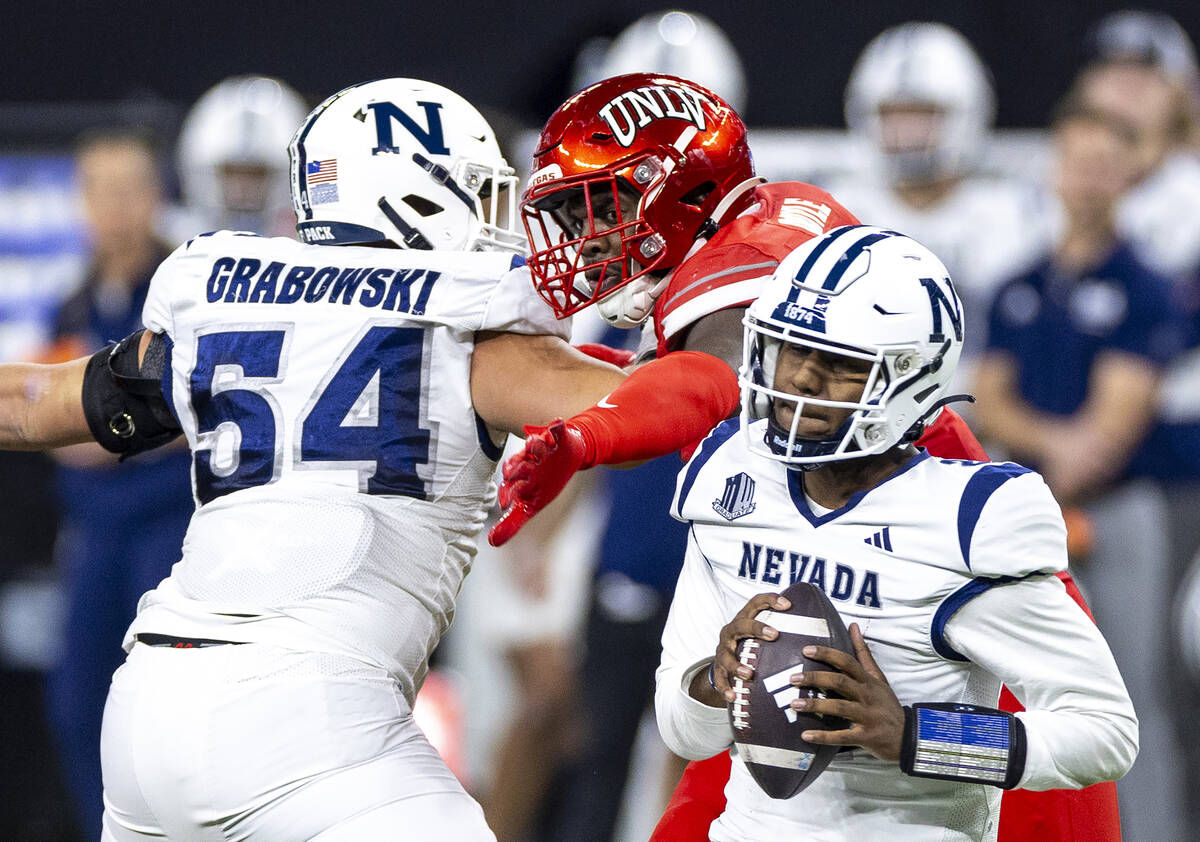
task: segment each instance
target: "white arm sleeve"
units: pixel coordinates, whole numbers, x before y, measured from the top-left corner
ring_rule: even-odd
[[[948,622],[943,635],[956,651],[1000,678],[1028,710],[1017,715],[1026,726],[1027,757],[1019,788],[1034,790],[1081,787],[1122,777],[1131,767],[1138,750],[1138,720],[1110,650],[1099,630],[1067,593],[1061,581],[1054,576],[1038,576],[993,587],[965,604]]]
[[[686,692],[693,676],[701,669],[707,670],[714,657],[721,629],[727,621],[725,603],[714,580],[708,563],[696,544],[694,534],[689,533],[688,547],[663,635],[663,653],[656,677],[655,705],[659,730],[668,748],[679,756],[694,760],[714,756],[732,745],[732,731],[726,707],[713,708],[694,699]]]

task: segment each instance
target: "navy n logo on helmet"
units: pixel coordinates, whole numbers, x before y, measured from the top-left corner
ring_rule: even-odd
[[[961,307],[956,292],[951,284],[947,283],[946,287],[950,293],[949,298],[934,279],[923,277],[919,280],[928,293],[932,310],[933,326],[933,331],[929,338],[931,343],[942,343],[946,338],[943,331],[942,316],[943,306],[954,328],[955,339],[961,342],[963,338]]]
[[[377,135],[377,143],[371,154],[389,153],[398,154],[399,150],[393,141],[392,120],[398,122],[432,155],[448,155],[450,150],[446,147],[440,112],[442,104],[434,102],[417,102],[424,109],[428,129],[421,128],[415,120],[393,103],[385,102],[372,102],[366,107],[374,113]]]

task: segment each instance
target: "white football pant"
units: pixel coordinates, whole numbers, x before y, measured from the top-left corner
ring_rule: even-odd
[[[105,812],[102,842],[144,842],[148,840],[262,840],[266,842],[373,842],[377,840],[456,842],[495,842],[478,804],[467,794],[413,721],[408,705],[386,672],[345,656],[297,652],[253,643],[178,650],[137,644],[114,677],[104,714],[102,749]]]

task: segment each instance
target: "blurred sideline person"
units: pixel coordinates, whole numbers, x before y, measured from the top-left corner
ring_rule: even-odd
[[[1090,556],[1075,570],[1131,691],[1141,719],[1142,760],[1120,784],[1122,825],[1129,839],[1182,839],[1180,761],[1170,714],[1168,648],[1164,615],[1170,605],[1167,524],[1162,492],[1153,482],[1128,480],[1134,453],[1152,424],[1161,369],[1180,350],[1182,330],[1171,305],[1169,283],[1144,266],[1116,231],[1113,213],[1133,174],[1134,134],[1126,124],[1071,98],[1062,105],[1054,127],[1056,158],[1055,189],[1064,209],[1065,227],[1053,251],[1028,272],[1002,285],[990,314],[989,344],[977,370],[978,427],[981,437],[1012,457],[1037,467],[1062,506],[1083,505],[1096,531]]]
[[[902,230],[938,254],[951,272],[968,311],[984,313],[997,284],[1034,260],[1050,243],[1039,220],[1045,213],[1034,186],[974,172],[989,137],[996,108],[990,75],[965,37],[943,24],[914,22],[888,29],[870,42],[856,63],[846,90],[846,117],[852,136],[869,150],[872,169],[830,184],[831,191],[864,222]],[[968,336],[955,387],[968,383],[975,354],[984,346],[985,332],[977,328]]]
[[[1074,83],[1079,96],[1091,106],[1126,121],[1136,131],[1135,168],[1132,186],[1117,208],[1117,226],[1151,268],[1175,282],[1193,283],[1200,264],[1200,78],[1194,46],[1182,28],[1164,13],[1129,11],[1114,13],[1099,22],[1089,37],[1090,60]]]
[[[184,209],[173,225],[180,242],[200,231],[221,230],[243,230],[270,236],[290,236],[293,222],[286,162],[283,152],[309,109],[299,95],[283,81],[266,76],[247,76],[229,77],[202,94],[184,118],[176,148]]]
[[[49,708],[80,826],[88,839],[100,838],[103,807],[100,756],[101,722],[110,679],[125,657],[120,646],[141,595],[168,575],[192,512],[188,455],[177,446],[118,464],[115,457],[94,443],[57,451],[56,482],[61,520],[55,555],[66,603],[60,659],[48,678]],[[136,130],[111,129],[92,132],[78,140],[76,158],[80,192],[90,243],[90,259],[81,287],[63,303],[55,319],[53,345],[46,358],[70,359],[143,328],[142,313],[154,271],[170,252],[156,233],[162,206],[160,165],[153,140]]]
[[[648,399],[687,391],[683,383],[670,378],[672,361],[718,360],[711,371],[728,416],[737,409],[736,369],[741,359],[741,316],[780,259],[802,242],[856,219],[823,190],[801,183],[764,184],[753,173],[743,124],[716,95],[682,79],[635,73],[602,82],[569,99],[545,125],[523,207],[533,250],[529,264],[540,293],[564,317],[595,302],[602,315],[616,326],[638,326],[653,312],[652,363],[634,372],[622,390],[631,395],[635,378]],[[592,411],[531,434],[522,453],[505,463],[500,499],[505,512],[488,537],[501,544],[553,497],[575,471],[596,464],[618,463],[669,452],[660,442],[662,432],[682,423],[691,409],[677,401],[661,411],[624,412],[614,398],[607,400],[603,426]],[[1072,839],[1072,827],[1098,838],[1116,825],[1115,788],[1103,784],[1080,791],[1039,795],[1005,814],[1015,839],[1041,832],[1044,838]],[[723,807],[730,757],[726,754],[690,767],[655,835],[670,841],[702,837]],[[917,442],[943,458],[987,458],[962,420],[947,408]],[[623,121],[630,111],[646,111],[649,120]],[[1074,597],[1083,604],[1068,576],[1061,575]],[[658,107],[640,100],[649,91]]]
[[[323,102],[298,129],[290,149],[300,242],[229,232],[200,235],[178,249],[155,272],[143,317],[148,328],[93,356],[61,364],[0,366],[0,447],[37,449],[96,439],[115,452],[134,454],[184,433],[193,452],[194,513],[183,551],[170,576],[143,598],[125,641],[129,656],[112,681],[102,735],[106,841],[170,837],[352,840],[393,838],[397,828],[446,840],[492,840],[480,811],[413,724],[409,712],[431,652],[449,622],[493,488],[491,478],[504,432],[580,410],[604,394],[623,402],[623,372],[572,350],[561,340],[566,328],[529,290],[511,208],[513,179],[485,122],[467,102],[441,87],[413,80],[385,80],[347,88]],[[696,437],[709,416],[676,432],[679,445]],[[695,371],[696,405],[712,401]]]
[[[1163,373],[1157,420],[1133,462],[1134,471],[1163,483],[1170,521],[1170,591],[1175,593],[1200,548],[1200,523],[1194,515],[1200,507],[1200,118],[1200,78],[1193,44],[1179,24],[1164,14],[1144,11],[1113,12],[1097,24],[1089,37],[1090,60],[1075,83],[1075,93],[1092,107],[1128,122],[1136,132],[1135,182],[1117,206],[1116,226],[1141,260],[1171,281],[1174,307],[1190,322],[1186,349]],[[1200,724],[1182,701],[1195,694],[1188,684],[1165,695],[1178,701],[1176,716],[1189,777],[1187,792],[1200,788]],[[1190,806],[1193,837],[1200,833],[1200,804]]]
[[[904,235],[866,225],[838,229],[788,254],[746,313],[741,416],[718,425],[681,472],[671,512],[690,526],[688,551],[664,635],[656,698],[660,730],[673,750],[698,759],[726,750],[735,740],[727,703],[735,701],[735,679],[752,679],[753,668],[737,658],[743,638],[771,640],[787,629],[769,610],[790,607],[777,591],[803,580],[825,591],[849,627],[854,655],[821,646],[804,653],[834,668],[787,675],[797,694],[779,703],[791,710],[846,719],[843,729],[802,733],[810,743],[846,747],[804,791],[789,798],[771,797],[753,778],[747,764],[787,765],[780,746],[737,743],[726,808],[707,834],[715,842],[780,839],[974,841],[994,837],[1003,789],[1077,788],[1120,778],[1138,753],[1138,720],[1104,638],[1053,575],[1067,568],[1066,534],[1058,507],[1039,475],[1016,464],[936,459],[911,446],[911,429],[939,411],[961,349],[964,313],[946,269],[932,253]],[[996,709],[1002,682],[1029,707],[1015,715]],[[731,512],[716,504],[733,482],[743,491]],[[873,546],[870,535],[883,528],[891,537]],[[975,754],[983,740],[994,753]]]

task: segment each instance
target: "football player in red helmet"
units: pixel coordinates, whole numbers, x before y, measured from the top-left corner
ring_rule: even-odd
[[[576,94],[550,118],[540,136],[534,158],[535,169],[523,198],[524,221],[532,249],[529,265],[540,294],[564,317],[597,301],[610,322],[618,319],[610,304],[620,287],[644,303],[637,319],[625,318],[627,328],[649,315],[654,289],[661,289],[664,279],[731,210],[740,210],[750,203],[750,189],[757,185],[743,121],[720,97],[692,82],[668,75],[630,74],[601,81]]]
[[[525,451],[507,463],[500,501],[506,513],[488,535],[493,544],[501,544],[556,495],[575,470],[602,463],[620,463],[663,455],[665,437],[703,413],[714,424],[736,411],[738,392],[735,371],[741,360],[741,312],[757,295],[758,284],[786,254],[809,238],[858,220],[822,189],[790,181],[770,185],[755,176],[744,122],[718,95],[690,81],[669,75],[640,73],[604,79],[569,98],[548,121],[538,141],[530,181],[521,202],[532,251],[528,263],[538,292],[562,318],[595,302],[608,322],[621,327],[636,327],[654,311],[659,360],[635,373],[601,404],[561,424],[531,431]],[[958,448],[946,456],[982,456],[982,450],[959,417],[945,410],[929,430]]]
[[[558,493],[565,481],[579,468],[662,455],[658,432],[706,413],[716,420],[736,410],[738,394],[734,370],[740,362],[742,313],[782,257],[809,238],[858,220],[822,189],[795,182],[767,183],[755,177],[743,122],[716,94],[684,79],[656,74],[632,74],[604,80],[569,98],[548,121],[539,138],[532,175],[521,204],[532,249],[529,264],[537,291],[564,317],[595,302],[609,323],[632,328],[653,313],[658,361],[635,372],[593,409],[547,428],[530,428],[525,451],[506,464],[500,498],[505,513],[488,538],[501,544]],[[1111,784],[1063,794],[1071,804],[1052,799],[1061,793],[1021,793],[1026,802],[1002,814],[1001,831],[1005,838],[1110,839],[1117,805]],[[655,833],[654,840],[705,839],[709,824],[723,808],[730,761],[727,754],[691,764]],[[983,450],[961,417],[944,408],[917,443],[943,458],[987,459]],[[698,363],[709,363],[703,389],[697,383]],[[1073,582],[1063,576],[1072,595],[1083,605]]]

